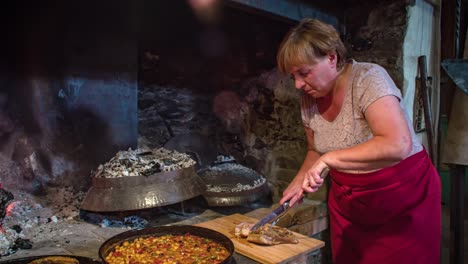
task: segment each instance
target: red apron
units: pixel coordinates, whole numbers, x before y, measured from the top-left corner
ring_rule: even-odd
[[[333,259],[335,264],[373,263],[422,264],[439,263],[441,231],[441,189],[440,178],[424,149],[410,157],[393,166],[374,172],[362,174],[351,174],[331,170],[332,180],[328,203],[329,207],[331,234],[331,243]]]

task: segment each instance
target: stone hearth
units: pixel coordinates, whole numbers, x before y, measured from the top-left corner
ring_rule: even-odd
[[[203,25],[181,1],[171,1],[162,8],[158,1],[141,1],[145,8],[131,1],[87,1],[61,3],[43,8],[37,3],[24,6],[13,1],[3,9],[11,37],[4,42],[5,66],[0,61],[0,85],[7,88],[0,93],[0,183],[15,195],[4,220],[0,243],[1,256],[19,238],[31,241],[32,249],[20,249],[0,260],[43,254],[73,254],[97,258],[98,248],[107,238],[132,228],[128,226],[110,227],[84,221],[80,216],[79,206],[90,184],[90,171],[106,161],[118,151],[143,146],[168,148],[193,154],[200,166],[209,165],[219,153],[232,156],[240,163],[265,176],[272,191],[271,201],[249,206],[226,209],[199,207],[186,214],[177,213],[168,209],[154,210],[150,224],[193,224],[236,212],[260,217],[277,202],[300,166],[306,150],[305,138],[299,115],[298,95],[289,78],[279,75],[275,68],[275,53],[280,40],[292,23],[263,14],[253,14],[242,10],[226,8],[224,21],[215,27]],[[407,1],[369,1],[338,10],[336,14],[345,14],[344,37],[352,57],[362,61],[378,62],[386,68],[399,86],[403,87],[402,66],[402,44],[406,29]],[[326,239],[327,220],[325,203],[327,190],[326,186],[317,193],[309,195],[302,204],[290,212],[280,223],[300,233]],[[216,43],[225,49],[210,49],[199,43]],[[250,263],[240,256],[236,256],[239,263]]]
[[[10,260],[25,257],[51,254],[62,255],[74,255],[87,257],[95,259],[99,259],[98,251],[101,244],[108,238],[136,227],[129,225],[117,225],[109,226],[108,222],[92,223],[84,221],[80,218],[79,204],[84,196],[83,192],[76,192],[67,188],[51,188],[46,196],[38,197],[22,192],[13,193],[19,200],[14,200],[4,221],[0,242],[0,249],[4,250],[11,247],[14,240],[19,238],[29,242],[32,248],[24,249],[17,249],[7,252],[2,252],[3,256],[0,260]],[[274,205],[267,201],[260,201],[250,206],[222,208],[203,208],[203,203],[195,200],[188,202],[200,205],[197,209],[182,214],[178,205],[163,209],[154,209],[153,218],[146,218],[149,226],[172,225],[191,225],[235,213],[241,213],[251,217],[259,219],[268,213]],[[277,224],[281,226],[291,226],[290,230],[320,239],[324,236],[321,232],[327,228],[326,208],[325,204],[306,199],[302,204],[292,209]],[[321,258],[328,256],[327,249],[322,249],[311,253],[308,260],[301,258],[289,263],[320,263]],[[236,253],[235,258],[236,263],[248,264],[256,262]],[[163,213],[157,213],[157,212],[167,210]],[[147,212],[143,216],[151,215]]]

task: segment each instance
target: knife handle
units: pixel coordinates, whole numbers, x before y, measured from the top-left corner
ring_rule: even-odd
[[[329,174],[330,169],[329,167],[325,167],[320,174],[320,178],[323,179]]]

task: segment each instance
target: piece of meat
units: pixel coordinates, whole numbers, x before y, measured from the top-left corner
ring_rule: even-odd
[[[298,240],[297,239],[292,232],[285,228],[277,226],[266,225],[254,231],[250,231],[254,224],[246,222],[241,222],[235,226],[235,233],[236,237],[242,238],[246,238],[250,242],[263,245],[268,245],[289,244],[287,243],[297,244]]]
[[[254,226],[254,223],[242,222],[235,226],[235,233],[236,237],[247,238],[250,233],[251,228]]]
[[[266,227],[260,230],[256,230],[255,232],[250,233],[247,239],[250,242],[267,245],[287,244],[288,243],[297,244],[298,242],[297,238],[288,230],[284,228],[274,226],[273,228]]]
[[[299,242],[292,232],[285,228],[276,226],[271,227],[271,225],[266,225],[250,233],[247,238],[247,241],[259,244],[266,245],[290,244],[296,244]]]

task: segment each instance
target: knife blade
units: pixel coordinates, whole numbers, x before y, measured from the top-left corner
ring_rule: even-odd
[[[254,231],[258,229],[276,218],[283,214],[289,207],[289,201],[286,201],[286,202],[276,208],[270,213],[255,224],[255,225],[249,230]]]
[[[270,213],[255,224],[255,225],[249,230],[254,231],[258,229],[268,223],[278,218],[291,207],[289,205],[290,201],[291,200],[289,200],[284,203],[276,208]],[[328,175],[330,169],[331,168],[327,167],[321,172],[320,176],[322,179]]]

